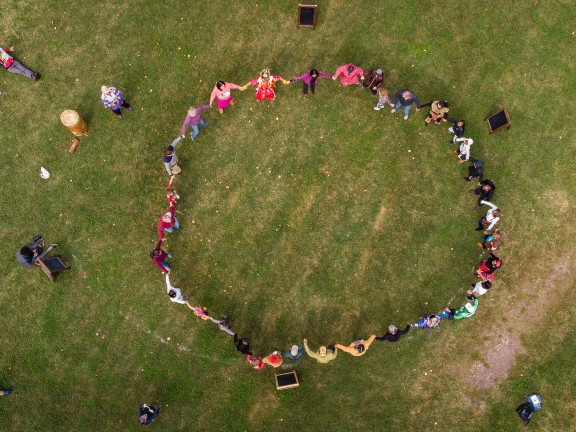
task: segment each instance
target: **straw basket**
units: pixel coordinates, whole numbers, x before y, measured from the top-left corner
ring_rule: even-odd
[[[73,110],[64,110],[60,115],[60,119],[63,124],[76,136],[88,136],[88,126],[85,120],[81,118],[77,112]]]

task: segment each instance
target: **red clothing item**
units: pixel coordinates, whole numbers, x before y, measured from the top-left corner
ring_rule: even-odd
[[[264,364],[260,356],[253,357],[252,355],[247,355],[247,359],[248,363],[250,363],[253,368],[259,370],[263,368]],[[255,366],[251,364],[251,363],[253,359],[258,361],[258,364]]]
[[[158,225],[158,236],[161,240],[165,239],[164,230],[165,229],[169,228],[168,229],[173,227],[175,223],[175,214],[176,208],[175,204],[172,204],[167,212],[164,212],[159,220]],[[168,214],[170,214],[171,218],[170,222],[164,222],[163,217]]]
[[[162,240],[159,240],[155,248],[155,250],[159,250],[162,252],[157,256],[152,258],[154,262],[160,269],[163,273],[168,274],[169,270],[161,264],[164,261],[168,254],[167,252],[161,249]]]
[[[7,69],[10,68],[13,62],[13,58],[8,54],[9,50],[2,48],[0,48],[0,65],[1,65]]]

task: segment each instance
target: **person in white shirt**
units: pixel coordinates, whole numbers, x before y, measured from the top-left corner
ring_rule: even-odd
[[[474,142],[472,138],[467,138],[461,137],[463,138],[456,138],[454,142],[461,142],[460,146],[458,150],[454,150],[454,154],[458,155],[460,163],[464,163],[470,159],[470,147]]]
[[[186,300],[185,296],[182,295],[180,288],[173,287],[170,282],[169,275],[170,274],[166,274],[167,293],[171,301],[177,303],[182,304],[186,304]]]
[[[478,220],[478,226],[476,229],[477,231],[481,231],[485,230],[488,231],[492,230],[495,225],[500,219],[501,213],[500,209],[491,202],[482,200],[480,204],[488,205],[490,208],[487,213],[485,217]]]
[[[469,295],[473,295],[480,296],[486,294],[493,284],[488,280],[484,281],[480,281],[474,284],[469,285],[472,289],[468,290],[467,293]]]

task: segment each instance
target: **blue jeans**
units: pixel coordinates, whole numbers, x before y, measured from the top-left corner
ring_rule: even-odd
[[[411,108],[411,105],[407,105],[409,106],[404,106],[404,115],[407,116],[408,116]],[[398,101],[395,106],[395,109],[398,110],[402,106],[400,101]]]
[[[175,229],[179,229],[180,227],[178,220],[175,217],[174,220],[174,224],[172,228],[166,228],[163,230],[169,233],[173,233],[171,232]]]
[[[195,140],[196,136],[198,135],[199,131],[198,125],[194,125],[190,127],[192,128],[191,136],[191,140]],[[205,121],[201,118],[199,123],[202,127],[207,128],[207,125]]]

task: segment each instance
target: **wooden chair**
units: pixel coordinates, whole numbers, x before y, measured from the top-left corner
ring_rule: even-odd
[[[37,265],[39,265],[42,271],[49,277],[52,282],[54,282],[54,277],[53,275],[59,272],[70,269],[70,267],[63,262],[59,256],[52,256],[41,259],[37,261]]]

